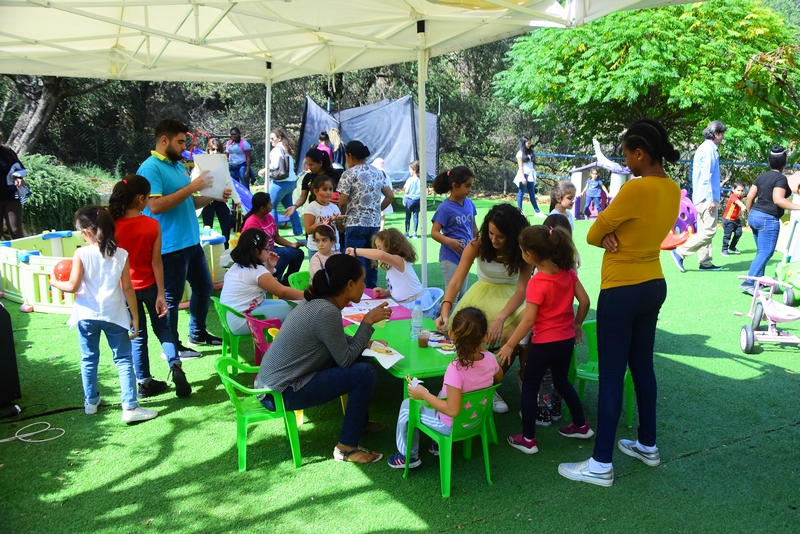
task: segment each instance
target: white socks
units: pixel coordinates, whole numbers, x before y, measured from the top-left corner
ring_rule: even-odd
[[[592,456],[588,461],[588,466],[591,471],[599,473],[606,473],[612,469],[612,463],[604,463],[596,461]]]

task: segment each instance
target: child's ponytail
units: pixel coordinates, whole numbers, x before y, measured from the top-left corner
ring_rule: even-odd
[[[115,238],[115,227],[114,220],[111,216],[103,207],[92,205],[79,209],[75,214],[76,228],[80,231],[89,230],[93,233],[101,254],[105,257],[110,257],[114,255],[117,249],[117,242]]]
[[[474,355],[479,351],[488,330],[488,323],[485,315],[480,309],[473,307],[465,307],[458,311],[455,315],[453,319],[451,332],[452,340],[456,348],[458,365],[464,368],[472,366],[474,362]]]
[[[437,194],[448,194],[451,190],[453,184],[460,185],[468,181],[469,179],[474,178],[474,175],[468,167],[464,166],[457,166],[450,170],[439,174],[434,178],[432,186],[434,190]]]
[[[146,196],[150,194],[151,189],[149,181],[143,177],[138,175],[128,174],[121,181],[115,184],[109,200],[109,205],[108,212],[114,220],[118,219],[124,216],[126,210],[131,207],[137,196]]]
[[[519,237],[519,246],[524,250],[533,254],[540,261],[549,260],[559,268],[565,270],[572,269],[575,263],[575,246],[568,232],[563,227],[538,225],[529,227],[523,230]]]

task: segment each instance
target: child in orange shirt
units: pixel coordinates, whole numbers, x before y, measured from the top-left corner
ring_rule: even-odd
[[[732,254],[740,255],[740,251],[736,247],[742,234],[742,225],[739,218],[742,211],[746,211],[746,207],[742,201],[746,186],[745,182],[739,180],[735,182],[733,191],[729,197],[722,216],[722,221],[724,232],[721,254],[726,257]]]

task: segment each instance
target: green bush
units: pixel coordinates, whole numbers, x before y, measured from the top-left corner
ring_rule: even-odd
[[[53,156],[37,155],[25,155],[20,158],[27,171],[26,181],[32,194],[23,208],[23,221],[31,232],[40,233],[45,230],[69,230],[74,228],[74,212],[86,205],[97,203],[99,199],[93,180],[82,173],[77,173],[62,165],[57,164]]]

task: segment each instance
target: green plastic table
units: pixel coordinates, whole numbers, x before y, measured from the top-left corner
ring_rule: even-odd
[[[398,378],[405,380],[406,375],[419,378],[436,377],[443,376],[448,366],[455,357],[455,354],[443,354],[435,348],[418,348],[418,340],[410,338],[411,319],[388,321],[383,328],[376,327],[373,334],[372,339],[386,341],[390,346],[405,357],[387,370],[390,374]],[[435,322],[430,319],[423,319],[423,328],[435,332]],[[352,324],[345,328],[345,332],[350,335],[355,335],[359,325]],[[405,387],[404,394],[408,395]]]

